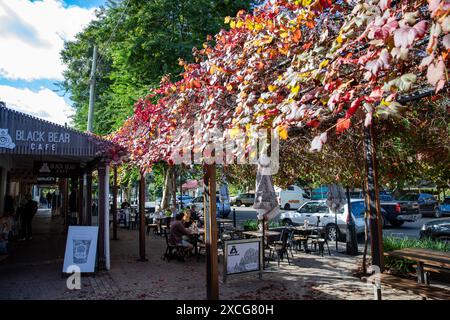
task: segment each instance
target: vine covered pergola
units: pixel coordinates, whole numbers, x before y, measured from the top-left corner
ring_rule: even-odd
[[[225,18],[230,30],[223,30],[213,37],[209,37],[201,49],[193,49],[195,63],[179,62],[185,69],[176,82],[167,76],[162,79],[160,86],[136,103],[134,114],[111,139],[128,149],[130,162],[146,171],[155,162],[164,161],[172,163],[174,154],[179,152],[197,154],[202,158],[214,130],[224,132],[220,140],[237,159],[248,156],[247,148],[235,148],[232,139],[234,133],[243,132],[247,135],[242,143],[250,145],[257,137],[252,135],[255,129],[271,129],[282,140],[307,138],[308,146],[302,145],[303,152],[320,152],[326,146],[331,149],[338,148],[341,140],[364,141],[366,160],[366,173],[364,177],[369,195],[368,214],[371,218],[372,258],[382,268],[381,233],[378,222],[380,214],[377,190],[376,160],[373,142],[375,122],[380,133],[396,129],[395,119],[412,117],[416,107],[415,102],[422,98],[448,115],[448,73],[450,42],[450,0],[390,1],[272,0],[257,8],[251,13],[240,11],[237,16]],[[190,138],[176,133],[177,129],[191,134]],[[444,149],[445,157],[450,152]]]

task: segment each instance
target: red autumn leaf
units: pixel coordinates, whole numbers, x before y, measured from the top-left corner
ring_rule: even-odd
[[[297,43],[300,42],[301,38],[302,38],[302,34],[300,29],[296,29],[298,30],[294,31],[293,36],[293,41]]]
[[[337,120],[336,132],[338,133],[342,133],[349,129],[351,123],[350,119],[346,118],[341,118]]]
[[[321,123],[317,120],[311,120],[307,122],[306,125],[310,127],[317,128],[320,124]]]
[[[363,101],[364,101],[364,97],[358,97],[357,99],[353,101],[350,107],[347,111],[345,117],[347,119],[353,116],[356,111],[360,106]]]

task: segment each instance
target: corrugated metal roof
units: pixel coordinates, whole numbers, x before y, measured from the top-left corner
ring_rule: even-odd
[[[10,109],[0,105],[0,154],[20,155],[59,156],[92,157],[106,157],[106,151],[114,145],[110,142],[90,134],[81,132],[71,128],[46,121],[21,112]]]

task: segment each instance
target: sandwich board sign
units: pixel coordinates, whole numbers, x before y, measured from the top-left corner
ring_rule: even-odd
[[[224,253],[225,251],[224,268],[224,282],[226,282],[227,277],[241,274],[254,273],[259,273],[260,280],[262,278],[263,260],[262,239],[245,239],[243,240],[224,241],[225,245]]]
[[[73,266],[77,266],[81,273],[95,273],[98,236],[98,226],[69,226],[68,234],[66,244],[65,255],[63,269],[63,273],[71,273]]]

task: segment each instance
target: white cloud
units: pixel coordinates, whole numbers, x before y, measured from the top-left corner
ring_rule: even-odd
[[[73,40],[76,34],[82,30],[91,20],[95,18],[94,9],[86,9],[75,6],[64,7],[61,0],[46,0],[32,2],[28,0],[0,0],[0,76],[13,80],[19,79],[29,81],[39,79],[48,79],[61,80],[64,67],[60,58],[60,52],[63,48],[64,40]]]
[[[5,102],[8,108],[23,112],[61,125],[69,121],[69,117],[75,112],[66,102],[63,97],[58,96],[56,93],[47,88],[43,88],[36,92],[26,89],[20,89],[8,86],[0,85],[0,100]]]

